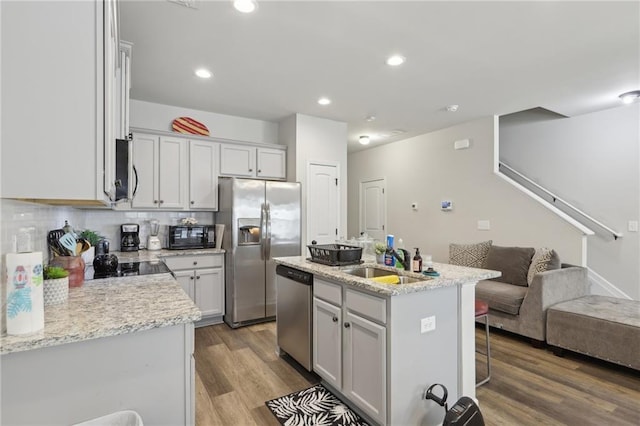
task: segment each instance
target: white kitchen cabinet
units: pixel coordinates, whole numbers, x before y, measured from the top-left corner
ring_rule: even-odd
[[[221,323],[224,312],[224,263],[223,254],[211,254],[213,255],[175,256],[168,257],[164,260],[185,292],[191,297],[202,313],[202,320],[195,325],[200,326]]]
[[[132,203],[132,208],[176,210],[183,210],[186,204],[187,194],[188,167],[187,156],[187,141],[177,138],[145,134],[135,134],[133,143],[134,193]]]
[[[220,153],[220,175],[226,176],[253,177],[265,179],[275,179],[282,180],[286,179],[286,151],[282,149],[257,147],[229,144],[221,144]]]
[[[2,60],[1,87],[2,131],[1,188],[2,198],[22,198],[46,200],[66,200],[70,204],[108,204],[109,200],[105,192],[113,189],[115,143],[111,135],[111,115],[107,114],[112,92],[105,77],[114,74],[113,44],[117,39],[116,2],[112,0],[100,0],[75,2],[2,2],[1,24],[2,32],[1,44]]]
[[[386,397],[387,381],[386,300],[366,293],[344,288],[342,285],[315,278],[314,284],[314,314],[313,325],[314,371],[377,422],[381,424],[386,424]]]
[[[189,204],[188,209],[217,210],[218,198],[218,161],[219,144],[206,141],[194,140],[189,140]]]

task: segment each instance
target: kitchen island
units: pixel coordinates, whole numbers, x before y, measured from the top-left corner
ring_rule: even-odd
[[[202,315],[170,273],[86,281],[82,287],[70,289],[68,302],[45,307],[45,326],[42,331],[24,336],[1,336],[0,343],[2,378],[1,424],[73,424],[121,410],[130,409],[139,412],[145,424],[194,424],[194,405],[193,324]]]
[[[440,273],[440,277],[430,277],[371,263],[349,266],[333,267],[311,262],[303,257],[276,258],[277,263],[313,274],[313,370],[323,378],[323,383],[349,402],[351,406],[373,422],[384,425],[440,425],[444,416],[444,409],[433,402],[423,399],[424,391],[434,383],[443,384],[448,390],[448,402],[451,407],[462,395],[475,398],[475,326],[474,315],[475,285],[479,280],[497,277],[501,272],[434,263],[434,269]],[[414,282],[406,284],[386,284],[354,275],[352,270],[373,267],[411,278]]]

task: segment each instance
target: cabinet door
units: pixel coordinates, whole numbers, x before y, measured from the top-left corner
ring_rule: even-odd
[[[347,311],[345,316],[344,327],[344,362],[343,367],[344,375],[343,392],[347,397],[380,424],[386,424],[386,328]]]
[[[223,308],[224,304],[223,289],[223,276],[222,269],[199,269],[195,271],[195,303],[201,311],[203,317],[214,315],[222,315],[224,312]]]
[[[282,150],[263,148],[257,148],[257,171],[256,176],[263,178],[286,179],[286,152]]]
[[[313,370],[330,384],[338,389],[342,388],[342,347],[341,308],[323,301],[314,297],[313,310]]]
[[[160,142],[159,155],[160,159],[159,164],[159,207],[165,209],[180,210],[185,208],[187,197],[186,193],[188,188],[187,179],[187,169],[188,165],[187,156],[187,141],[183,139],[160,136]]]
[[[220,150],[220,175],[254,177],[255,175],[255,154],[256,148],[252,147],[222,144]]]
[[[194,300],[194,285],[195,275],[193,269],[188,271],[174,271],[173,273],[176,279],[183,289],[192,300]]]
[[[189,209],[200,209],[217,210],[217,202],[218,198],[217,193],[217,152],[220,145],[209,142],[191,140],[189,144]]]
[[[157,208],[159,203],[158,194],[158,173],[159,151],[159,137],[154,135],[142,134],[135,134],[132,144],[134,174],[133,179],[134,190],[132,204],[132,208]]]

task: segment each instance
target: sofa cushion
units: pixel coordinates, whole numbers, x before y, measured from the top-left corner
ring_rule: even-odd
[[[520,307],[528,290],[527,287],[513,285],[492,280],[481,280],[476,287],[476,299],[484,301],[488,303],[490,309],[495,310],[514,315],[518,315]]]
[[[449,249],[449,263],[454,265],[479,268],[483,267],[489,250],[492,244],[492,240],[482,242],[473,244],[450,244]]]
[[[533,278],[536,273],[543,272],[549,270],[560,269],[561,265],[559,257],[555,250],[546,248],[540,248],[535,251],[528,271],[527,278],[528,285],[531,285]]]
[[[535,248],[509,247],[492,246],[489,250],[485,264],[485,268],[503,272],[501,276],[494,280],[520,286],[528,286],[527,277],[532,258],[535,252]]]

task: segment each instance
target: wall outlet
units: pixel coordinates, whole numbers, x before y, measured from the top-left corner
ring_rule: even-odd
[[[421,321],[421,333],[426,333],[432,331],[436,329],[436,317],[434,316],[429,316],[431,317],[422,318]]]
[[[628,231],[631,232],[638,232],[638,228],[639,224],[638,221],[629,221],[628,224]]]
[[[452,201],[450,200],[442,200],[441,203],[441,210],[445,211],[449,211],[452,210]]]
[[[490,230],[490,221],[488,220],[478,220],[477,223],[477,229],[480,230]]]

